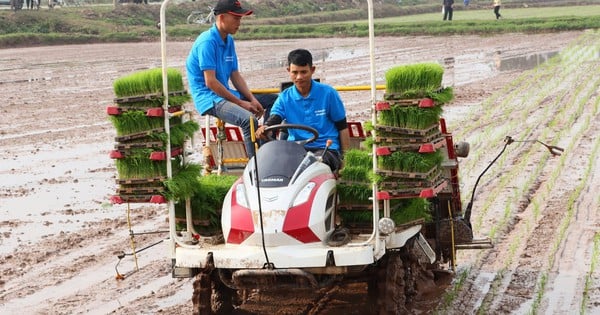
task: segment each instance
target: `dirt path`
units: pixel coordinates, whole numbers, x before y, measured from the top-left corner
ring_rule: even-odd
[[[447,37],[378,38],[376,46],[377,79],[382,83],[385,70],[402,63],[455,61],[446,73],[445,84],[455,86],[455,100],[444,111],[456,139],[471,142],[471,155],[462,161],[463,200],[467,199],[478,175],[503,147],[506,135],[518,140],[537,139],[566,149],[561,156],[553,157],[540,143],[513,143],[479,183],[472,220],[477,236],[493,238],[495,249],[459,252],[456,280],[456,297],[449,303],[435,306],[447,313],[479,312],[499,314],[537,312],[555,315],[576,310],[589,314],[600,312],[600,275],[597,269],[600,215],[598,155],[600,44],[599,34],[574,32],[557,34]],[[0,307],[4,313],[57,314],[85,313],[90,314],[190,314],[191,280],[172,279],[165,246],[161,243],[137,254],[137,269],[131,251],[127,218],[129,209],[134,233],[167,230],[165,207],[145,204],[110,205],[109,198],[116,188],[114,162],[108,158],[115,134],[104,109],[113,102],[112,82],[119,77],[138,70],[161,66],[159,43],[140,43],[0,49],[0,192]],[[361,85],[369,83],[368,40],[360,38],[238,42],[238,51],[245,76],[252,87],[274,87],[288,79],[282,67],[288,50],[299,47],[311,49],[317,60],[317,76],[334,85]],[[265,294],[252,294],[237,314],[364,314],[363,286],[351,286],[281,302]],[[369,119],[369,92],[342,93],[352,119]],[[182,69],[191,42],[168,44],[168,65]],[[166,235],[160,233],[135,236],[137,249],[160,242]],[[546,58],[562,50],[560,61],[545,63]],[[116,281],[117,270],[127,278]],[[534,70],[526,71],[537,64],[544,64]]]

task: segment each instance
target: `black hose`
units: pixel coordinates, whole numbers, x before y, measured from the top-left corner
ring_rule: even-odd
[[[251,138],[254,145],[255,153],[253,158],[254,160],[254,164],[255,170],[254,168],[255,183],[257,191],[258,205],[259,216],[261,232],[261,236],[262,246],[265,257],[266,262],[263,267],[265,268],[272,269],[274,268],[273,264],[270,262],[266,248],[264,233],[262,209],[260,191],[258,171],[257,152],[257,145],[256,138],[254,132],[255,132],[254,125],[254,121],[252,116],[250,116],[251,132]]]
[[[466,208],[463,218],[469,226],[470,227],[471,227],[470,216],[471,216],[472,206],[474,201],[474,197],[477,186],[481,178],[498,159],[504,152],[508,145],[514,142],[514,140],[509,136],[508,135],[505,139],[505,144],[501,151],[494,159],[484,170],[479,176],[477,179],[472,191],[471,198]]]

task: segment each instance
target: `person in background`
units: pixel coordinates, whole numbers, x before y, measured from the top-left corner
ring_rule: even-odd
[[[288,65],[287,70],[294,85],[282,91],[271,109],[271,114],[264,125],[257,129],[256,136],[264,140],[267,136],[263,133],[266,127],[282,123],[285,119],[285,123],[305,125],[312,127],[318,131],[319,137],[313,142],[305,144],[305,149],[314,153],[318,156],[323,155],[328,139],[333,142],[323,157],[323,162],[329,166],[334,173],[342,168],[343,154],[349,147],[350,141],[345,108],[337,91],[331,86],[318,82],[312,78],[316,68],[313,64],[312,54],[308,50],[302,49],[295,49],[288,54]],[[308,132],[301,130],[288,129],[288,141],[295,141],[307,139],[312,135]]]
[[[500,13],[501,1],[502,0],[493,0],[493,11],[496,17],[496,19],[498,19],[502,17]]]
[[[273,103],[278,95],[272,94],[267,94],[256,96],[252,94],[239,70],[238,61],[233,35],[238,31],[243,17],[251,15],[253,11],[242,8],[240,2],[235,0],[219,0],[213,10],[215,17],[215,22],[212,27],[200,34],[193,44],[186,61],[186,67],[189,86],[195,107],[201,115],[210,115],[218,118],[227,123],[240,127],[243,132],[246,151],[249,158],[254,157],[254,146],[251,140],[251,130],[250,119],[254,119],[254,125],[258,127],[258,120]],[[230,88],[229,81],[233,84],[234,89]]]
[[[443,20],[452,20],[453,14],[453,8],[454,0],[443,0],[443,10],[444,8]]]

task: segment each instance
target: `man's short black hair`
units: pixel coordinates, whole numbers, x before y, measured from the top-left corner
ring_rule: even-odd
[[[307,65],[311,67],[313,66],[312,54],[307,50],[305,49],[296,49],[291,51],[288,55],[288,66],[292,64],[299,66],[305,66]]]

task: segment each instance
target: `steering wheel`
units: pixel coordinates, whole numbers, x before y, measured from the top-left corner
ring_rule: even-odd
[[[304,144],[310,143],[316,140],[319,135],[317,130],[309,126],[297,124],[278,124],[266,127],[264,131],[269,141],[275,140],[271,135],[272,130],[273,131],[285,130],[290,129],[297,129],[306,131],[312,133],[312,137],[308,139],[303,140],[293,141],[301,145],[306,145]]]

